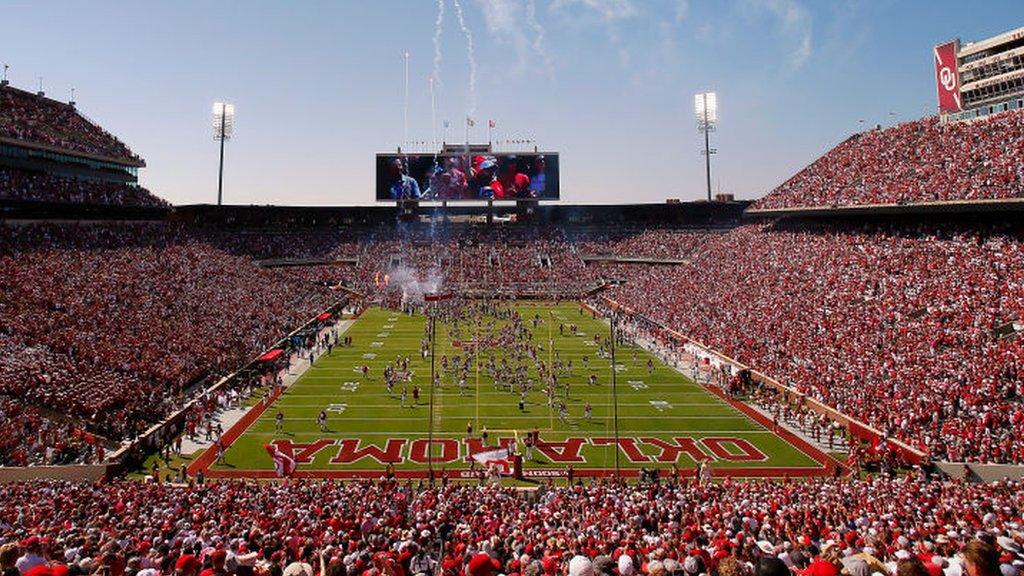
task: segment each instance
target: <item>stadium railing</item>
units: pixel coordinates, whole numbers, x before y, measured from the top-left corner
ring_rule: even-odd
[[[846,428],[854,437],[868,442],[873,445],[883,440],[893,445],[903,458],[910,464],[923,464],[929,461],[927,454],[896,439],[888,438],[880,431],[792,388],[757,370],[750,367],[648,317],[605,296],[600,296],[601,300],[611,309],[643,319],[677,341],[701,351],[705,355],[738,370],[748,370],[755,381],[771,386],[793,398],[801,398],[806,406],[817,413],[822,414]]]

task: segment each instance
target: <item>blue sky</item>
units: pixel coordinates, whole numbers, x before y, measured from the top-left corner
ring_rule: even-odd
[[[719,92],[720,128],[714,136],[713,184],[741,198],[759,197],[855,130],[861,118],[870,125],[917,118],[935,109],[931,47],[947,39],[977,40],[1024,24],[1024,2],[729,0],[460,0],[465,31],[459,25],[455,0],[445,0],[441,30],[437,33],[438,0],[292,1],[0,1],[0,61],[9,64],[12,85],[35,90],[41,75],[47,95],[66,101],[73,86],[80,110],[123,139],[149,162],[141,182],[173,203],[212,202],[216,197],[217,149],[210,130],[210,105],[221,98],[237,106],[236,133],[227,150],[225,202],[324,205],[373,203],[373,153],[394,149],[403,139],[403,49],[410,52],[409,140],[431,140],[431,109],[428,79],[435,74],[435,47],[441,52],[435,92],[437,124],[451,119],[455,139],[463,139],[463,121],[475,95],[476,140],[485,140],[487,119],[497,121],[494,139],[534,138],[542,149],[561,151],[562,200],[573,203],[663,202],[665,198],[698,199],[705,195],[701,139],[694,129],[692,94],[709,88]],[[467,31],[472,36],[476,88],[472,93]]]

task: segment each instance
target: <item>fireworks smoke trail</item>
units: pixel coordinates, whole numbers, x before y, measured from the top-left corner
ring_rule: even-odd
[[[432,76],[435,83],[439,86],[442,84],[440,74],[440,69],[442,61],[442,49],[441,40],[445,10],[445,0],[437,0],[437,7],[438,9],[433,39],[434,52],[433,69]]]
[[[465,23],[464,16],[460,0],[453,0],[457,20],[461,31],[465,37],[467,42],[467,57],[469,61],[469,100],[467,110],[467,115],[471,117],[475,114],[476,108],[476,78],[477,66],[472,33]]]
[[[545,71],[551,80],[554,76],[554,69],[552,61],[544,47],[544,29],[537,20],[536,11],[536,4],[535,0],[527,0],[526,7],[526,20],[529,27],[534,33],[534,38],[532,44],[533,51],[540,57],[544,64]]]

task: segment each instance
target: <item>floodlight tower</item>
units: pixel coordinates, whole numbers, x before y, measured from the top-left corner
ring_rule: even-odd
[[[217,203],[219,207],[222,203],[222,191],[224,160],[224,144],[226,140],[230,140],[233,133],[234,111],[234,105],[220,102],[213,103],[213,119],[214,139],[220,141],[220,153]]]
[[[704,153],[706,161],[707,198],[710,203],[712,198],[710,168],[710,155],[717,153],[718,150],[710,148],[709,139],[710,132],[715,130],[717,122],[717,96],[715,92],[703,92],[695,95],[695,113],[698,132],[704,133],[705,145]]]

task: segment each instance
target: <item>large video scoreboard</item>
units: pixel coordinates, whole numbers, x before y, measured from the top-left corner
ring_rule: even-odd
[[[376,200],[381,201],[422,200],[453,201],[482,201],[559,200],[559,158],[557,152],[495,153],[470,150],[469,152],[446,152],[434,154],[410,153],[377,154],[376,159]]]

